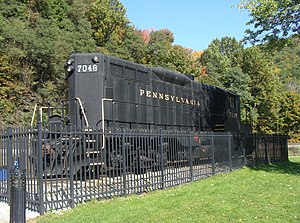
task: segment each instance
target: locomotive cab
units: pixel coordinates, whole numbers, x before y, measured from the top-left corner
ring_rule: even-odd
[[[235,133],[240,132],[241,128],[240,115],[240,99],[239,95],[235,94],[231,92],[227,92],[227,103],[226,108],[227,106],[227,112],[226,116],[227,118],[226,122],[227,128],[226,130],[228,131],[235,132]]]

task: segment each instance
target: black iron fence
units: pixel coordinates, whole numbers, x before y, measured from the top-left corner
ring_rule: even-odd
[[[289,143],[288,146],[288,150],[289,156],[300,156],[300,143]]]
[[[100,199],[136,193],[142,193],[158,189],[162,189],[172,186],[208,177],[215,174],[228,172],[234,169],[239,168],[247,164],[259,164],[265,162],[273,162],[287,160],[287,137],[282,136],[234,135],[227,133],[197,133],[185,131],[108,129],[104,134],[101,130],[90,130],[78,131],[55,129],[48,129],[40,125],[36,128],[5,129],[0,135],[0,201],[9,202],[10,196],[10,171],[17,166],[26,170],[26,207],[42,214],[46,211],[62,209],[68,207],[73,207],[77,204],[92,199]]]

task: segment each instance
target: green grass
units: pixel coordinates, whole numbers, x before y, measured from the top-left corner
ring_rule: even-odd
[[[215,176],[208,179],[195,182],[163,190],[153,192],[141,195],[134,195],[126,197],[102,201],[92,201],[86,204],[82,204],[71,210],[59,212],[59,214],[49,213],[36,219],[37,222],[47,223],[62,222],[86,222],[90,223],[95,222],[173,222],[270,222],[300,222],[300,157],[295,157],[289,162],[280,164],[268,165],[252,168],[245,168],[226,174]]]

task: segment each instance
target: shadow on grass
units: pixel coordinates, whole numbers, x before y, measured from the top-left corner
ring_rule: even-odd
[[[288,161],[283,162],[270,164],[263,164],[259,166],[253,166],[249,167],[250,169],[260,171],[262,170],[263,171],[276,173],[287,174],[300,175],[300,162]]]

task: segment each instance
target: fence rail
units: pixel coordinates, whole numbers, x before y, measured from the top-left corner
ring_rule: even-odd
[[[266,162],[273,162],[287,160],[287,137],[283,136],[233,135],[229,133],[200,133],[177,131],[155,130],[148,131],[144,130],[109,129],[104,133],[100,130],[73,131],[57,129],[48,129],[39,125],[35,128],[4,129],[0,135],[0,201],[9,202],[10,196],[10,170],[14,168],[14,163],[17,163],[20,169],[26,169],[26,207],[42,214],[49,210],[56,210],[74,206],[79,203],[92,199],[110,198],[114,196],[122,196],[134,193],[142,193],[158,189],[162,189],[172,186],[208,177],[215,174],[228,172],[248,164],[254,165]]]

